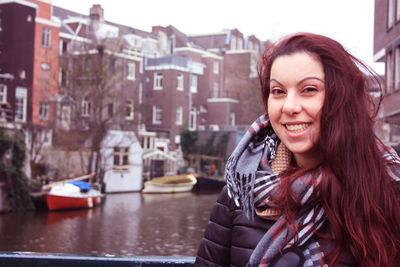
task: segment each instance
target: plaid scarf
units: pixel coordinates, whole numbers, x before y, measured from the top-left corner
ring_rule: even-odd
[[[280,177],[271,170],[270,163],[275,158],[277,147],[280,141],[274,132],[266,114],[258,118],[249,128],[233,152],[226,165],[225,179],[227,184],[229,197],[233,199],[236,205],[242,209],[248,217],[252,219],[254,215],[254,207],[265,208],[267,203],[275,196],[279,189]],[[292,229],[286,229],[287,220],[284,213],[261,239],[250,258],[247,266],[271,266],[279,260],[281,252],[290,254],[294,252],[303,266],[320,266],[323,255],[320,245],[314,234],[316,230],[320,229],[326,220],[326,216],[322,204],[314,205],[310,200],[314,195],[318,196],[318,192],[314,192],[314,185],[318,184],[321,178],[321,170],[319,170],[316,179],[312,183],[313,173],[306,173],[297,179],[292,185],[292,191],[301,201],[302,206],[295,223],[299,228],[296,238]],[[400,160],[395,151],[390,148],[388,150],[382,147],[383,156],[387,163],[388,174],[396,181],[400,183]]]
[[[249,218],[253,218],[254,214],[254,207],[265,209],[266,205],[277,192],[280,181],[280,176],[272,171],[270,167],[270,162],[275,158],[277,146],[281,142],[274,132],[269,122],[267,115],[263,115],[256,120],[245,134],[228,160],[226,167],[225,178],[227,184],[229,196],[234,200],[235,204],[243,210]],[[304,262],[304,266],[320,266],[320,260],[323,254],[317,241],[311,239],[315,230],[318,230],[326,220],[323,208],[321,205],[314,206],[308,203],[313,194],[314,188],[311,181],[312,177],[312,173],[307,173],[294,182],[292,186],[293,191],[301,201],[303,205],[295,222],[300,228],[296,239],[292,230],[286,228],[286,218],[284,213],[267,232],[260,241],[251,256],[249,261],[248,266],[270,266],[275,259],[279,256],[280,250],[284,251],[293,247],[301,247],[301,257]],[[319,182],[321,174],[319,174],[315,181]],[[284,247],[281,246],[286,243]]]

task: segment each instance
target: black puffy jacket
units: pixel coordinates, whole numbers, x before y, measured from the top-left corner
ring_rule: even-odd
[[[221,192],[216,204],[212,210],[210,218],[205,230],[205,234],[202,240],[196,259],[195,266],[246,266],[248,260],[259,241],[275,221],[264,220],[256,216],[253,220],[249,220],[243,211],[235,206],[234,202],[228,196],[226,187],[224,187]]]
[[[262,219],[255,215],[253,220],[249,220],[243,211],[235,205],[233,201],[228,195],[226,185],[222,190],[216,203],[212,210],[209,222],[206,227],[204,236],[201,242],[195,262],[195,266],[203,267],[232,266],[246,266],[251,255],[260,240],[268,230],[275,222]],[[304,258],[300,259],[299,255],[303,253],[299,249],[294,256],[289,254],[295,254],[290,251],[283,257],[278,255],[276,260],[273,264],[274,267],[282,267],[303,266]],[[352,258],[348,253],[344,253],[339,258],[338,266],[344,267],[357,266]],[[330,243],[326,241],[320,240],[321,249],[326,253],[332,248]],[[326,224],[320,229],[323,234],[327,234],[329,228]]]

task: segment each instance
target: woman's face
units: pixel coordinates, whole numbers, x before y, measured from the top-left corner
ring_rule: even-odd
[[[320,134],[320,123],[321,113],[325,97],[325,76],[322,64],[318,58],[312,54],[304,52],[298,52],[288,55],[283,55],[276,58],[271,67],[270,80],[270,92],[268,100],[268,113],[273,129],[280,139],[293,154],[297,164],[303,168],[313,167],[320,162],[320,156],[316,149]]]

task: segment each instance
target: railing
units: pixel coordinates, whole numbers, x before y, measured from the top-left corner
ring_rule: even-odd
[[[106,266],[115,267],[139,267],[143,266],[150,267],[167,266],[172,267],[177,266],[181,267],[194,266],[195,257],[167,256],[147,256],[127,257],[113,256],[115,255],[103,256],[80,255],[64,254],[41,253],[33,252],[0,252],[0,266],[15,267],[23,267],[27,266],[32,267],[67,267],[72,266],[95,267],[101,267]]]

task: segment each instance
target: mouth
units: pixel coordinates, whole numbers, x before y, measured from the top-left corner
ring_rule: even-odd
[[[312,123],[304,123],[300,124],[285,124],[283,125],[287,128],[286,129],[292,132],[300,132],[308,128],[311,124]]]

